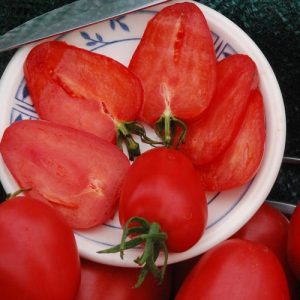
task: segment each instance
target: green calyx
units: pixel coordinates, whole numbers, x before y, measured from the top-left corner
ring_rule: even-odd
[[[118,122],[116,126],[117,128],[117,143],[118,147],[122,150],[123,141],[125,143],[129,157],[129,159],[133,161],[135,157],[139,156],[140,154],[140,148],[138,143],[134,140],[133,135],[135,135],[139,136],[142,142],[150,145],[153,146],[160,144],[161,146],[162,142],[160,141],[155,141],[149,138],[146,134],[145,128],[140,124],[137,122],[134,121],[130,122]]]
[[[167,234],[161,231],[158,223],[149,223],[146,219],[138,217],[132,217],[125,224],[121,241],[119,245],[97,252],[98,253],[115,253],[120,252],[120,256],[123,260],[124,254],[124,250],[136,247],[141,244],[144,244],[143,252],[141,256],[135,259],[135,263],[142,267],[141,270],[140,275],[134,287],[140,287],[149,272],[154,276],[160,284],[163,280],[166,269],[168,257],[168,252],[166,244]],[[164,254],[164,263],[160,269],[155,263],[161,252]]]
[[[181,143],[183,143],[186,135],[187,129],[187,127],[185,123],[179,119],[174,117],[171,113],[167,111],[161,117],[155,124],[155,128],[154,128],[157,135],[163,140],[165,145],[168,147],[173,146],[174,140],[176,136],[177,138],[177,132],[178,128],[181,131],[177,139],[175,147],[177,148],[179,147]]]

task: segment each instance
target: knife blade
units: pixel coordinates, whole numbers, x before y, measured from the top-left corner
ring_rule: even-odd
[[[61,34],[106,20],[114,18],[155,5],[169,1],[171,0],[87,0],[79,0],[53,10],[26,22],[23,24],[9,31],[0,37],[0,52],[12,49],[33,42],[56,35]]]

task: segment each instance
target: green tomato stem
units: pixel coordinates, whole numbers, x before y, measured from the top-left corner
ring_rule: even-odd
[[[97,253],[115,253],[120,252],[120,256],[123,260],[125,250],[132,248],[144,243],[144,249],[142,255],[134,260],[138,265],[142,267],[141,270],[140,275],[134,287],[139,287],[143,282],[149,271],[160,284],[162,282],[164,277],[168,259],[168,250],[166,245],[167,235],[166,233],[161,231],[159,223],[149,223],[146,219],[138,217],[132,217],[125,224],[120,244],[105,250],[98,251]],[[160,269],[155,263],[162,251],[164,258],[164,264]]]

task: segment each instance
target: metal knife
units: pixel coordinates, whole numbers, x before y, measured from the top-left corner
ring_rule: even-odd
[[[26,44],[76,29],[102,21],[113,18],[155,5],[166,2],[171,0],[88,0],[78,0],[37,17],[11,30],[2,36],[0,36],[0,52],[15,48],[20,46]]]

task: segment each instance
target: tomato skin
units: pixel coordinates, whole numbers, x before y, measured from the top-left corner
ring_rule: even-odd
[[[164,300],[169,299],[171,284],[171,273],[167,271],[162,285],[158,285],[152,276],[148,276],[140,287],[136,288],[133,287],[141,269],[137,268],[127,268],[111,266],[96,263],[83,259],[81,261],[81,282],[76,299],[74,300],[130,300],[134,299],[153,300]]]
[[[111,142],[115,140],[116,136],[115,122],[132,121],[137,118],[142,103],[143,91],[139,79],[120,63],[106,56],[98,54],[58,41],[49,41],[38,45],[33,48],[26,59],[24,66],[24,73],[29,92],[32,100],[40,118],[87,131],[97,135]]]
[[[189,3],[177,3],[163,9],[153,18],[149,22],[141,40],[129,64],[129,69],[140,78],[144,89],[144,101],[140,115],[141,120],[151,125],[157,121],[164,113],[166,110],[170,110],[172,115],[183,120],[190,120],[198,117],[208,105],[210,101],[215,87],[216,73],[216,59],[211,34],[204,16],[201,11],[195,4]]]
[[[265,127],[264,110],[262,96],[257,89],[250,94],[250,101],[248,105],[242,125],[237,135],[228,148],[211,163],[198,167],[199,173],[203,187],[207,191],[221,191],[241,186],[253,178],[259,167],[264,153],[265,135]]]
[[[136,159],[129,170],[122,186],[119,207],[119,214],[120,222],[123,226],[129,218],[136,216],[144,218],[150,222],[156,222],[160,224],[162,230],[168,234],[167,243],[169,251],[179,252],[187,250],[197,242],[203,233],[207,220],[207,206],[206,197],[203,191],[194,167],[190,160],[184,155],[178,151],[171,148],[162,147],[149,150]]]
[[[300,205],[298,204],[296,208],[291,217],[289,229],[288,234],[287,251],[288,261],[290,266],[296,277],[300,280]]]
[[[91,134],[68,127],[41,120],[25,120],[14,123],[7,128],[1,141],[0,150],[6,165],[22,189],[31,189],[27,194],[36,199],[48,202],[62,214],[72,228],[88,228],[104,222],[114,215],[122,181],[130,166],[128,159],[116,146]]]
[[[280,211],[270,205],[264,202],[259,209],[249,221],[237,232],[233,236],[233,238],[237,238],[249,240],[257,242],[269,247],[276,255],[283,264],[286,264],[286,246],[288,233],[289,223],[290,223],[287,217],[283,215]]]
[[[287,283],[284,272],[277,258],[269,248],[260,244],[255,242],[237,239],[232,239],[221,243],[205,253],[184,282],[176,297],[176,300],[194,299],[213,300],[225,299],[238,300],[242,299],[247,300],[259,299],[270,300],[279,300],[290,299]]]
[[[189,156],[196,165],[203,165],[211,162],[226,149],[235,137],[242,123],[249,100],[250,93],[257,87],[258,81],[258,75],[256,65],[249,56],[240,54],[234,54],[217,63],[217,83],[215,92],[212,100],[208,108],[197,121],[190,124],[188,130],[184,143],[180,149],[188,156]]]
[[[0,290],[1,298],[8,300],[23,299],[38,300],[42,299],[47,300],[73,300],[77,292],[80,280],[80,262],[76,244],[72,230],[58,213],[48,205],[39,201],[26,197],[11,198],[0,205]]]
[[[237,232],[231,238],[238,238],[252,241],[260,243],[270,248],[280,261],[286,274],[292,299],[299,299],[299,284],[292,272],[287,260],[287,250],[286,252],[288,238],[288,234],[290,222],[288,218],[277,209],[266,203],[263,204],[250,220]]]

